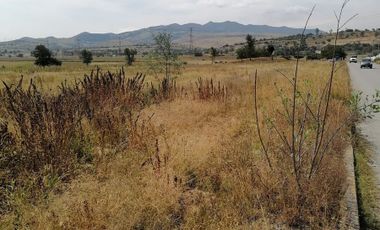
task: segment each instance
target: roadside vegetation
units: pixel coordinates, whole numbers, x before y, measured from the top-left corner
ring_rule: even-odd
[[[376,178],[374,174],[373,170],[371,166],[371,159],[373,153],[371,149],[371,145],[362,137],[358,136],[358,133],[354,140],[355,158],[355,162],[358,197],[359,201],[360,222],[362,229],[380,229],[380,218],[379,214],[380,206],[378,203],[378,200],[380,196],[376,183]]]
[[[380,108],[378,104],[380,101],[380,92],[378,91],[371,97],[363,97],[363,93],[353,93],[350,103],[353,111],[356,111],[356,117],[353,121],[351,130],[352,136],[352,144],[354,148],[355,178],[356,176],[356,187],[358,199],[359,217],[361,229],[380,229],[380,218],[379,214],[380,206],[378,202],[380,196],[380,192],[377,186],[377,179],[372,166],[372,162],[373,152],[371,144],[361,135],[360,131],[357,127],[358,123],[359,123],[366,119],[372,119],[376,113],[380,113]]]
[[[235,56],[218,56],[218,49],[210,49],[212,62],[201,57],[182,57],[175,52],[170,34],[162,33],[155,36],[155,48],[139,61],[134,50],[125,50],[126,57],[116,62],[100,62],[95,58],[92,65],[99,68],[88,67],[79,62],[63,62],[62,66],[33,67],[31,62],[16,63],[6,62],[0,74],[6,76],[0,91],[0,229],[253,229],[305,229],[336,229],[340,227],[346,183],[344,152],[350,142],[349,125],[356,114],[353,108],[347,67],[345,63],[301,60],[301,52],[305,48],[306,34],[302,35],[296,46],[296,60],[271,59],[275,48],[269,45],[264,51],[270,54],[265,58],[256,58],[255,39],[249,36],[240,53],[244,56],[238,61]],[[348,1],[345,2],[338,17],[337,35],[341,28],[341,14]],[[333,58],[338,50],[335,43],[332,53]],[[369,109],[379,109],[371,103]]]
[[[375,56],[380,53],[380,46],[379,42],[380,34],[380,28],[374,28],[372,29],[367,29],[363,30],[355,29],[349,29],[341,30],[338,34],[339,41],[338,39],[337,45],[343,49],[347,53],[354,53],[358,55],[364,55]],[[336,31],[328,31],[322,32],[317,29],[315,33],[306,34],[304,44],[307,48],[304,53],[305,56],[309,56],[317,50],[321,50],[325,47],[334,45],[334,41],[336,36]],[[278,55],[291,56],[295,55],[297,50],[293,43],[297,42],[301,37],[300,33],[299,35],[290,36],[276,39],[266,39],[264,38],[257,41],[257,46],[264,47],[269,44],[275,45]]]

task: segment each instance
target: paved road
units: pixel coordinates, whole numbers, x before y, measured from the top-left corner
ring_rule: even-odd
[[[352,64],[348,64],[352,81],[352,85],[354,90],[358,90],[363,92],[363,95],[372,95],[376,92],[376,88],[380,90],[380,65],[374,65],[374,69],[360,69],[360,64],[350,63]],[[360,128],[363,134],[373,145],[375,153],[374,158],[374,170],[377,176],[378,187],[380,188],[380,114],[376,114],[375,118],[367,120],[361,124],[359,128]]]

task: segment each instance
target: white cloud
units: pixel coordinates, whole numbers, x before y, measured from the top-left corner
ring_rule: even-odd
[[[293,6],[287,7],[283,10],[288,14],[292,14],[305,13],[310,12],[310,8],[308,8],[304,6],[295,5],[297,6]]]
[[[196,4],[203,5],[221,7],[219,8],[226,7],[235,7],[239,8],[244,7],[249,7],[261,4],[267,1],[262,0],[242,0],[238,1],[224,0],[200,0],[196,1]]]

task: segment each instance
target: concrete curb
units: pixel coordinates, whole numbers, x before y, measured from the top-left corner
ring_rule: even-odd
[[[346,192],[342,206],[342,216],[341,229],[349,229],[358,230],[360,229],[359,218],[358,202],[356,188],[355,173],[354,158],[354,154],[353,147],[350,145],[345,152],[344,157],[347,174],[347,188]]]

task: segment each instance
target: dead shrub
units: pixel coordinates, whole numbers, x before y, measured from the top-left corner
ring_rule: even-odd
[[[16,212],[23,202],[37,203],[53,190],[58,182],[67,181],[73,177],[79,164],[91,162],[91,145],[82,129],[81,121],[84,115],[78,98],[72,93],[62,93],[58,95],[44,95],[37,88],[32,80],[26,90],[22,88],[22,77],[17,86],[4,84],[5,88],[1,93],[4,110],[4,115],[9,123],[1,125],[1,154],[0,159],[1,189],[2,203],[1,212],[7,212],[12,210]]]
[[[0,215],[3,214],[10,209],[10,205],[7,196],[7,192],[9,184],[10,179],[14,177],[14,173],[13,169],[17,167],[18,160],[16,154],[14,154],[14,145],[15,143],[13,135],[9,132],[7,123],[0,122],[0,170],[0,186]]]
[[[85,75],[84,79],[77,81],[74,87],[65,85],[61,85],[61,94],[68,93],[79,99],[80,108],[85,118],[90,126],[90,132],[94,132],[97,139],[97,143],[101,146],[116,145],[121,144],[125,145],[126,143],[130,144],[129,136],[135,136],[138,122],[139,124],[139,112],[151,101],[145,89],[145,76],[139,73],[131,78],[127,78],[123,69],[115,73],[105,72],[98,68],[94,71],[89,75]]]
[[[77,162],[77,155],[70,147],[74,140],[83,138],[84,135],[81,129],[81,120],[83,116],[81,105],[76,97],[71,94],[61,94],[57,96],[53,96],[43,95],[37,88],[33,81],[30,82],[29,88],[25,90],[21,88],[22,78],[17,86],[9,86],[5,84],[5,89],[3,95],[6,101],[5,105],[8,117],[12,126],[16,130],[17,136],[16,141],[19,148],[16,154],[20,154],[18,165],[19,168],[33,173],[37,173],[47,165],[51,165],[55,172],[59,175],[67,175],[67,172],[72,172],[73,162]]]
[[[102,72],[98,67],[96,71],[92,71],[90,75],[85,75],[84,79],[79,82],[80,86],[77,91],[84,94],[84,96],[91,109],[96,110],[101,110],[104,105],[108,105],[115,107],[126,107],[130,110],[134,109],[138,110],[143,108],[145,104],[144,97],[144,90],[143,92],[145,76],[139,73],[134,76],[136,77],[127,78],[123,69],[116,73],[106,72]]]
[[[173,100],[177,98],[181,98],[187,95],[187,92],[184,86],[181,87],[177,86],[177,83],[175,79],[162,78],[164,79],[160,80],[158,85],[156,87],[152,82],[150,85],[150,96],[153,101],[153,102],[158,103],[164,101],[169,101]]]
[[[27,194],[22,198],[29,202],[36,202],[54,188],[54,184],[62,181],[66,182],[74,176],[81,165],[90,163],[94,160],[93,148],[112,145],[115,152],[128,148],[144,148],[146,139],[152,136],[152,128],[149,123],[151,118],[141,120],[139,113],[145,105],[147,93],[143,90],[144,86],[144,75],[138,74],[132,78],[126,78],[123,69],[117,73],[103,72],[99,68],[73,85],[62,83],[57,93],[52,95],[42,93],[32,80],[27,89],[22,88],[23,79],[16,85],[8,85],[4,83],[5,87],[1,92],[2,113],[8,122],[0,124],[0,162],[1,188],[11,188],[11,190],[2,190],[0,196],[3,197],[0,211],[7,211],[11,197],[5,197],[8,192],[12,194]],[[9,129],[13,130],[12,134]]]
[[[248,121],[244,121],[239,133],[229,141],[223,144],[210,156],[208,161],[199,167],[190,169],[185,175],[183,186],[186,199],[184,226],[192,228],[200,228],[204,226],[236,228],[238,226],[251,226],[260,221],[273,223],[277,226],[301,228],[306,225],[314,229],[335,229],[339,221],[340,207],[340,201],[344,194],[343,188],[345,181],[344,166],[341,158],[335,155],[326,157],[329,163],[325,163],[323,171],[315,175],[315,180],[303,183],[304,203],[299,203],[299,193],[294,176],[289,166],[290,162],[286,162],[282,159],[272,160],[272,166],[276,171],[271,170],[262,156],[255,150],[257,144],[250,139],[254,133],[252,125]],[[299,214],[299,206],[303,206],[301,215]],[[195,194],[202,194],[200,197]],[[196,203],[196,198],[200,199]]]
[[[346,134],[350,124],[355,119],[356,113],[348,109],[346,105],[348,98],[338,98],[333,92],[336,75],[339,69],[336,60],[332,60],[330,72],[326,78],[321,81],[322,89],[318,92],[307,86],[301,84],[299,69],[301,68],[299,56],[297,55],[294,74],[291,76],[279,70],[276,71],[288,82],[288,86],[279,87],[275,84],[277,92],[276,98],[280,107],[272,107],[265,109],[259,105],[258,92],[258,71],[256,70],[254,81],[254,111],[258,138],[262,153],[273,176],[280,178],[286,187],[279,195],[283,195],[281,199],[287,207],[284,217],[289,226],[299,228],[325,226],[332,226],[339,216],[339,200],[341,199],[345,175],[340,171],[336,171],[337,167],[344,172],[344,169],[335,163],[343,164],[342,155],[348,139]],[[337,24],[335,42],[333,47],[335,52],[339,32],[342,26],[349,22],[353,17],[349,18],[345,23],[342,19],[342,13],[350,0],[344,0],[338,15],[336,14]],[[314,7],[308,17],[300,41],[304,39],[306,28],[315,8]],[[366,104],[368,111],[373,104]],[[298,54],[302,51],[298,46]],[[317,192],[324,197],[319,198]],[[329,178],[333,174],[336,178]]]
[[[208,79],[205,80],[201,78],[198,78],[197,82],[195,83],[197,90],[196,98],[197,98],[201,100],[216,100],[225,101],[228,95],[227,92],[227,88],[218,81],[217,85],[214,85],[214,83],[213,79],[208,80]]]

